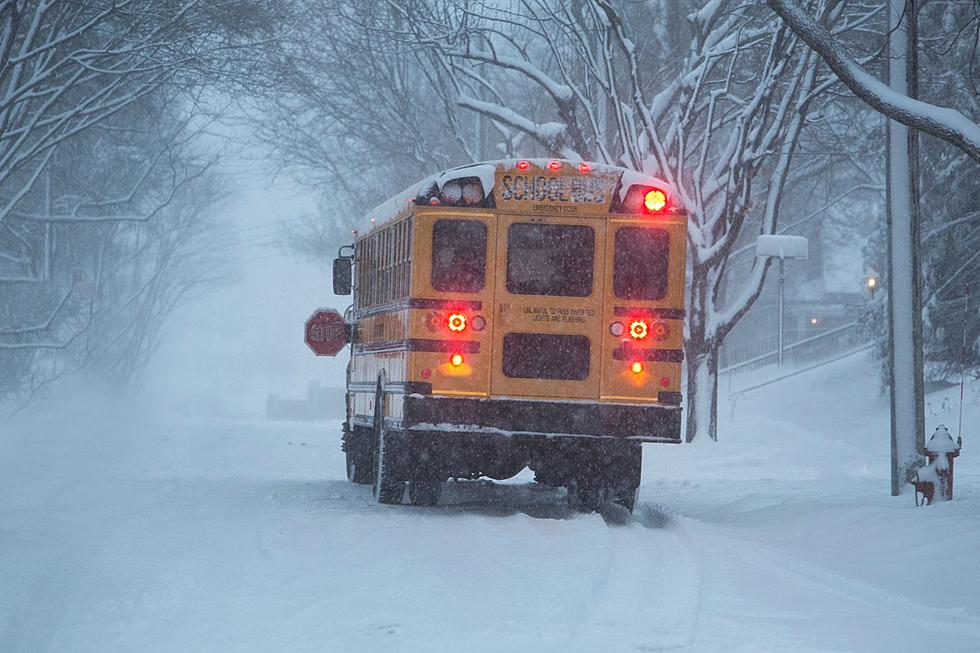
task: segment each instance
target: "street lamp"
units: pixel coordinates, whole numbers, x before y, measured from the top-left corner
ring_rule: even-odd
[[[866,286],[870,294],[872,299],[873,299],[878,288],[878,280],[877,276],[873,275],[869,275],[866,280]]]
[[[789,259],[808,259],[808,242],[805,237],[780,235],[759,235],[756,241],[756,256],[763,258],[776,258],[779,262],[778,344],[778,364],[782,367],[784,356],[784,260]]]

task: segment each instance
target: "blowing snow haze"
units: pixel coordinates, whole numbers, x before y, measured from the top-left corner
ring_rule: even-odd
[[[233,0],[0,0],[0,652],[209,651],[738,651],[973,652],[980,650],[980,462],[975,452],[980,423],[980,143],[976,3],[683,0],[539,2]]]

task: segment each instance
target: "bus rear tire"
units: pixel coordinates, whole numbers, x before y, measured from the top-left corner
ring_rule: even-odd
[[[418,480],[413,479],[409,481],[408,488],[410,502],[416,506],[433,506],[437,505],[442,489],[442,482],[430,479]]]
[[[370,430],[364,428],[350,427],[345,430],[343,444],[345,455],[347,477],[349,481],[358,484],[372,484],[374,477],[373,453],[372,448],[373,444]]]
[[[601,506],[603,495],[602,488],[591,479],[579,479],[571,482],[567,487],[569,505],[575,512],[590,513],[597,512]]]
[[[375,472],[373,484],[373,491],[376,501],[383,504],[400,504],[404,498],[406,479],[404,472],[407,445],[403,434],[387,429],[384,422],[384,410],[385,396],[383,379],[380,378],[376,395],[374,423],[375,439]]]

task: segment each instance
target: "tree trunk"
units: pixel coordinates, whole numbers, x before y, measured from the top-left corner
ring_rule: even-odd
[[[706,436],[717,441],[717,372],[719,355],[720,339],[710,333],[708,325],[709,313],[710,283],[708,279],[708,271],[700,266],[694,265],[690,293],[689,330],[685,344],[687,367],[687,416],[686,437],[687,443]]]
[[[714,342],[702,342],[697,344],[689,342],[688,347],[690,352],[700,347],[700,355],[690,354],[687,363],[687,393],[688,399],[686,437],[687,443],[699,438],[703,440],[706,436],[717,441],[717,419],[718,385],[717,365],[718,361],[718,348]]]

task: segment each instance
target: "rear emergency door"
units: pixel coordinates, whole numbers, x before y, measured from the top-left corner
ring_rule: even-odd
[[[497,268],[495,292],[493,366],[491,393],[496,396],[584,399],[599,399],[601,371],[601,333],[605,221],[599,220],[501,215],[498,222],[497,239]]]

